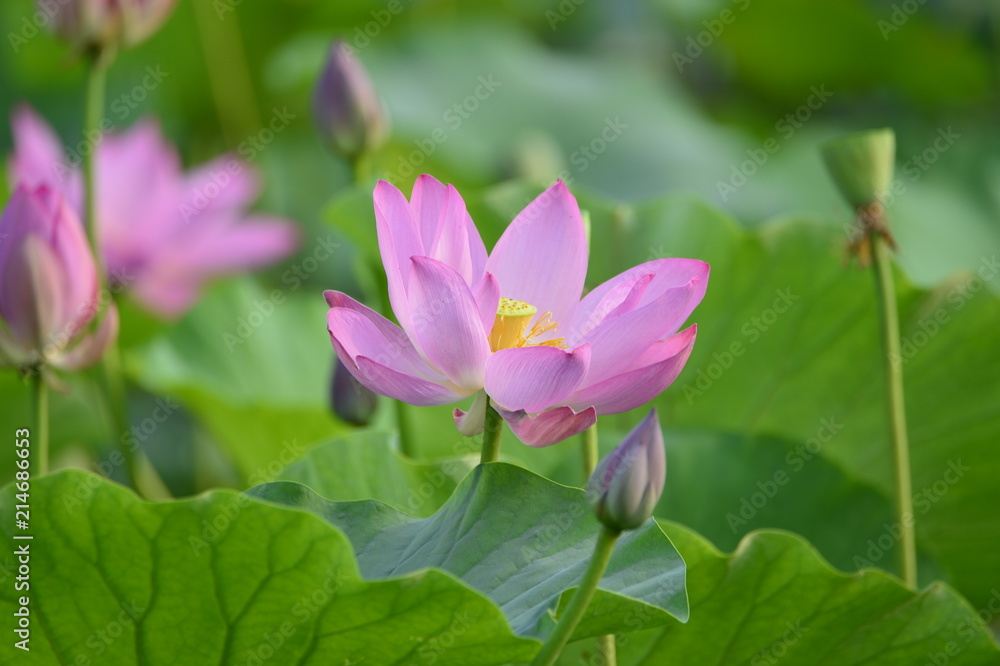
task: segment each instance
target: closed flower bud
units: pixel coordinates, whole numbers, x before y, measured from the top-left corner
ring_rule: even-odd
[[[72,43],[81,50],[100,49],[111,46],[132,46],[144,40],[159,28],[173,8],[176,0],[60,0],[56,3],[49,0],[39,0],[39,6],[43,11],[52,12],[52,30],[60,37]]]
[[[363,385],[350,373],[338,356],[335,363],[331,385],[331,402],[332,410],[337,417],[348,423],[362,426],[368,424],[377,406],[377,395]]]
[[[79,220],[60,196],[44,186],[32,190],[22,186],[16,190],[0,220],[0,319],[0,365],[25,369],[45,365],[71,370],[80,369],[97,361],[117,334],[118,320],[114,305],[110,305],[97,331],[91,335],[87,329],[100,308],[98,301],[99,285],[96,267]]]
[[[852,134],[829,141],[821,149],[828,170],[842,195],[853,208],[861,208],[880,201],[889,189],[893,176],[895,152],[895,141],[893,129],[887,128]]]
[[[655,408],[625,439],[622,443],[597,466],[588,485],[588,491],[595,503],[596,513],[600,522],[610,529],[620,531],[638,528],[651,517],[664,488],[666,469],[666,464],[663,439]]]
[[[344,42],[338,41],[333,43],[326,63],[316,87],[314,95],[314,115],[320,132],[332,151],[352,161],[361,155],[375,150],[382,145],[387,137],[386,121],[372,82],[358,60]]]

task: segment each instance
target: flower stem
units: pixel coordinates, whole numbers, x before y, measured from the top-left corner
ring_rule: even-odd
[[[125,387],[121,372],[121,360],[117,340],[109,346],[105,354],[101,365],[102,377],[102,387],[112,418],[112,432],[122,456],[124,470],[130,486],[141,496],[143,495],[138,480],[135,455],[127,440],[128,422]]]
[[[100,236],[96,214],[96,168],[97,154],[102,136],[101,124],[104,111],[104,106],[107,70],[111,57],[108,51],[98,50],[89,58],[86,87],[84,117],[84,139],[89,142],[89,150],[85,156],[83,167],[85,193],[84,216],[84,225],[96,263],[103,280],[106,276],[100,249]]]
[[[402,454],[409,458],[415,458],[415,453],[410,432],[409,420],[407,410],[407,404],[399,400],[394,400],[396,407],[397,425],[399,432],[399,447]]]
[[[583,577],[566,610],[558,622],[554,631],[545,642],[533,661],[531,666],[551,666],[556,660],[583,616],[595,592],[607,566],[620,532],[602,526],[595,548],[594,554]]]
[[[499,461],[503,421],[499,414],[492,406],[488,397],[485,409],[485,416],[481,457],[481,463],[494,462]]]
[[[588,482],[596,467],[599,455],[597,426],[595,424],[581,434],[581,448],[583,469],[584,485]]]
[[[36,474],[40,476],[48,473],[49,463],[49,404],[48,391],[40,367],[33,374],[32,380],[33,386],[36,428],[34,440],[32,446],[36,452],[35,465]]]
[[[911,479],[902,371],[898,311],[892,271],[891,251],[885,239],[873,230],[870,237],[876,286],[876,292],[879,308],[884,356],[883,360],[886,379],[888,412],[894,464],[897,518],[901,532],[900,543],[900,569],[903,580],[909,586],[915,588],[917,584],[917,572],[915,538],[915,524],[912,503]]]
[[[615,636],[614,634],[610,634],[601,636],[596,639],[596,648],[604,657],[603,663],[607,666],[617,666],[617,658]]]

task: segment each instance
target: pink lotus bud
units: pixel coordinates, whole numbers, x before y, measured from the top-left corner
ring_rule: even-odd
[[[40,10],[51,14],[53,31],[60,37],[72,43],[82,51],[109,46],[132,46],[144,40],[159,28],[173,8],[175,0],[39,0]]]
[[[598,465],[590,479],[588,490],[595,499],[597,517],[607,527],[619,531],[637,528],[650,518],[664,488],[666,467],[663,439],[655,408],[625,439],[622,443]]]
[[[87,330],[98,310],[98,275],[81,223],[61,197],[46,186],[31,189],[21,186],[16,190],[0,220],[0,332],[0,365],[23,368],[46,364],[65,369],[79,369],[95,362],[115,337],[118,325],[117,312],[112,304],[94,335]]]
[[[331,150],[349,159],[353,159],[362,154],[377,149],[387,138],[386,122],[372,82],[358,60],[343,41],[335,41],[331,47],[327,61],[314,93],[314,114],[319,129]]]

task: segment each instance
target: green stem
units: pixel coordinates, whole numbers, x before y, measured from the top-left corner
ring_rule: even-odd
[[[596,467],[599,456],[597,426],[595,425],[581,433],[581,448],[583,469],[584,485],[588,482]]]
[[[503,421],[499,414],[492,406],[488,398],[485,410],[483,440],[481,455],[481,463],[494,462],[498,461],[500,452]]]
[[[908,586],[915,588],[917,584],[917,574],[914,515],[912,505],[912,494],[902,370],[898,311],[894,286],[891,250],[885,240],[878,233],[872,232],[870,237],[881,325],[887,393],[887,403],[894,463],[897,518],[901,530],[900,565],[902,578]]]
[[[399,440],[400,452],[409,458],[415,458],[415,453],[412,440],[409,434],[410,430],[407,409],[407,404],[399,400],[395,400],[397,420],[397,425],[399,432]]]
[[[116,341],[109,346],[105,353],[102,363],[102,386],[112,418],[112,430],[118,447],[123,457],[123,467],[130,486],[139,494],[143,495],[138,479],[135,456],[126,436],[128,429],[128,422],[125,387],[121,372],[120,352]]]
[[[101,124],[103,119],[107,69],[111,59],[109,51],[98,51],[89,58],[86,87],[84,117],[84,139],[90,147],[84,159],[83,168],[85,193],[84,224],[95,260],[101,275],[106,277],[100,249],[100,234],[97,223],[95,194],[97,190],[96,157],[102,138]]]
[[[49,403],[48,392],[40,366],[35,372],[32,378],[34,398],[36,429],[32,446],[36,454],[35,465],[36,474],[40,476],[48,473],[49,463]]]
[[[610,559],[620,532],[602,526],[597,541],[594,552],[587,569],[565,612],[559,620],[554,631],[545,642],[533,661],[531,666],[551,666],[556,660],[583,616],[596,590]]]
[[[607,635],[601,636],[596,639],[596,648],[604,657],[604,664],[607,666],[617,666],[617,657],[615,637],[613,633]]]

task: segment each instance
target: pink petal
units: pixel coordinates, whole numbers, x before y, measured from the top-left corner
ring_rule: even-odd
[[[477,393],[468,413],[456,408],[453,412],[453,417],[456,427],[461,434],[469,437],[481,434],[484,430],[485,414],[488,399],[485,392],[481,391]]]
[[[453,403],[466,397],[468,393],[459,392],[448,387],[392,369],[363,356],[355,358],[357,368],[352,364],[345,364],[358,380],[372,390],[383,395],[417,406],[433,406]]]
[[[581,296],[587,268],[588,251],[586,235],[580,211],[575,199],[562,182],[558,181],[526,207],[514,220],[501,237],[486,263],[486,271],[494,275],[500,285],[502,296],[527,302],[537,308],[539,312],[550,311],[555,322],[565,323]]]
[[[495,322],[500,296],[499,286],[495,278],[487,272],[483,277],[473,288],[473,296],[478,308],[480,317],[485,334],[489,336]]]
[[[415,179],[410,200],[410,207],[415,220],[421,241],[422,252],[416,253],[428,256],[441,227],[441,218],[446,206],[446,200],[448,196],[448,188],[432,176],[424,174]]]
[[[374,313],[348,307],[335,307],[327,312],[328,330],[342,360],[349,368],[357,356],[363,356],[397,371],[434,381],[444,382],[445,378],[427,366],[408,339],[394,331],[387,331],[388,335],[384,334],[382,324],[369,316]]]
[[[187,205],[200,212],[210,213],[222,210],[241,211],[258,197],[261,187],[260,178],[252,166],[231,154],[218,157],[207,163],[189,171],[183,179],[184,200],[183,205]]]
[[[332,308],[328,314],[328,328],[337,355],[356,379],[370,389],[380,394],[412,404],[422,406],[447,404],[458,401],[467,394],[456,390],[443,376],[436,381],[428,377],[431,373],[426,367],[415,367],[404,351],[393,347],[381,334],[374,324],[357,311],[345,308]],[[370,354],[380,360],[375,360],[366,354]],[[423,372],[428,373],[424,377],[418,376]]]
[[[469,391],[480,390],[483,386],[485,364],[491,350],[482,323],[479,309],[469,288],[460,274],[444,263],[425,257],[413,257],[409,289],[409,303],[413,334],[419,347],[430,361],[460,387]]]
[[[597,422],[597,413],[592,407],[576,413],[568,405],[542,412],[532,417],[522,410],[514,412],[498,409],[501,415],[521,442],[531,447],[546,447],[583,432]]]
[[[602,297],[595,299],[592,292],[585,297],[577,307],[567,325],[559,327],[559,334],[565,338],[570,345],[575,344],[597,325],[610,316],[624,313],[634,309],[654,277],[651,273],[617,281],[612,288],[605,290]]]
[[[66,352],[56,363],[58,367],[69,370],[80,370],[96,363],[117,337],[119,329],[119,317],[117,307],[112,303],[108,307],[96,332],[85,336],[76,346]]]
[[[486,389],[489,396],[500,406],[508,410],[523,410],[530,413],[538,412],[560,403],[570,396],[586,375],[590,362],[590,349],[586,344],[568,352],[554,347],[539,346],[504,349],[492,354],[486,363]]]
[[[200,221],[198,228],[185,235],[181,242],[174,242],[168,252],[164,251],[158,261],[171,261],[186,271],[193,270],[204,278],[255,269],[279,260],[293,253],[300,244],[300,234],[298,226],[289,220],[268,216],[249,216],[239,219],[233,214],[222,221],[215,218]]]
[[[57,189],[67,199],[74,210],[80,211],[82,204],[82,177],[78,169],[69,163],[64,153],[61,140],[44,121],[26,104],[21,104],[14,111],[11,118],[12,134],[15,149],[8,163],[10,181],[14,184],[21,184],[31,187],[46,184]]]
[[[591,344],[592,360],[586,383],[590,385],[611,377],[630,367],[640,355],[653,343],[674,331],[686,318],[692,307],[692,303],[700,292],[696,278],[683,287],[674,287],[666,290],[654,301],[635,310],[615,316],[610,316],[582,337],[580,342]]]
[[[693,348],[697,328],[693,326],[684,331],[652,345],[643,356],[643,362],[632,369],[595,384],[577,390],[565,403],[577,411],[592,406],[600,415],[621,413],[643,405],[657,396],[675,380],[683,368]]]
[[[325,301],[333,308],[345,308],[359,313],[378,329],[378,333],[386,340],[389,345],[398,350],[411,366],[419,370],[418,374],[423,377],[435,379],[439,378],[431,369],[422,358],[412,342],[401,328],[377,312],[359,302],[347,295],[333,290],[328,290],[324,292]]]
[[[410,331],[410,318],[408,300],[409,272],[411,268],[410,257],[425,255],[423,244],[411,213],[410,205],[399,190],[386,181],[379,181],[374,191],[374,204],[378,242],[382,261],[387,277],[390,304],[397,319],[404,330]]]
[[[691,310],[701,301],[707,287],[710,270],[710,265],[703,261],[690,259],[666,258],[649,261],[632,268],[608,280],[587,294],[580,302],[573,314],[573,322],[584,322],[591,318],[591,314],[599,310],[602,304],[606,307],[606,299],[616,299],[615,292],[621,294],[626,285],[634,285],[637,279],[647,275],[653,275],[652,280],[632,309],[646,305],[657,299],[668,289],[688,285],[692,279],[698,279],[693,301],[690,305]],[[690,310],[683,314],[685,319],[690,314]]]
[[[424,174],[418,178],[414,185],[410,203],[411,210],[421,239],[423,250],[414,254],[431,257],[449,265],[461,274],[470,287],[481,279],[486,259],[486,251],[478,232],[467,212],[464,200],[452,185],[444,185],[429,175]]]

